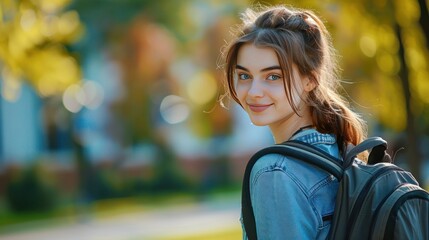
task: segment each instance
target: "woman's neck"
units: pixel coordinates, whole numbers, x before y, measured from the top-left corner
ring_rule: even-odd
[[[296,132],[300,129],[306,127],[310,126],[308,125],[313,125],[311,117],[309,111],[307,111],[300,113],[303,115],[299,116],[295,113],[294,113],[289,117],[285,119],[278,122],[274,123],[269,126],[273,136],[276,144],[281,143],[290,139],[293,135]]]

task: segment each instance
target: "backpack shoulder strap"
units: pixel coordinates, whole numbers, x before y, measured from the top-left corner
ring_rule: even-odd
[[[253,155],[249,161],[246,167],[243,179],[242,190],[242,215],[244,227],[249,240],[257,239],[256,225],[250,195],[250,175],[253,167],[258,160],[263,156],[269,154],[279,154],[303,161],[323,170],[335,176],[339,180],[341,180],[343,173],[343,169],[339,162],[340,161],[327,153],[309,144],[300,141],[292,140],[260,150],[260,151]]]

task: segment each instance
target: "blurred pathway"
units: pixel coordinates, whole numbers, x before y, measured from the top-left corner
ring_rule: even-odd
[[[15,226],[17,229],[24,228],[19,231],[8,231],[9,233],[0,234],[0,239],[5,240],[66,240],[70,239],[89,240],[118,240],[141,239],[149,240],[162,239],[175,236],[182,236],[208,232],[212,232],[240,228],[239,220],[240,212],[240,206],[239,199],[234,198],[225,200],[207,201],[201,203],[171,206],[158,209],[139,211],[104,217],[89,217],[79,222],[62,223],[53,221],[44,223],[43,227]]]

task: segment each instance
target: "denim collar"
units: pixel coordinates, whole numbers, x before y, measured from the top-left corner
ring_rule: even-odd
[[[337,141],[334,134],[326,134],[320,133],[315,129],[304,129],[293,136],[290,140],[296,140],[306,142],[310,144],[333,144]]]

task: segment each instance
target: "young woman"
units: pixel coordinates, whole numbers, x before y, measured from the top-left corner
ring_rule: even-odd
[[[276,6],[257,12],[248,9],[243,15],[243,23],[235,39],[227,46],[225,54],[226,85],[230,96],[246,111],[255,126],[269,126],[276,144],[293,139],[302,141],[313,145],[340,159],[346,145],[360,143],[366,135],[366,125],[357,114],[350,110],[347,103],[336,91],[339,84],[338,71],[330,36],[323,23],[313,12],[281,6]],[[333,214],[338,182],[334,177],[319,169],[277,154],[268,154],[258,160],[251,172],[250,183],[251,200],[254,212],[258,239],[325,239],[329,231],[331,221],[326,217]],[[243,238],[247,239],[246,233],[243,227]]]

